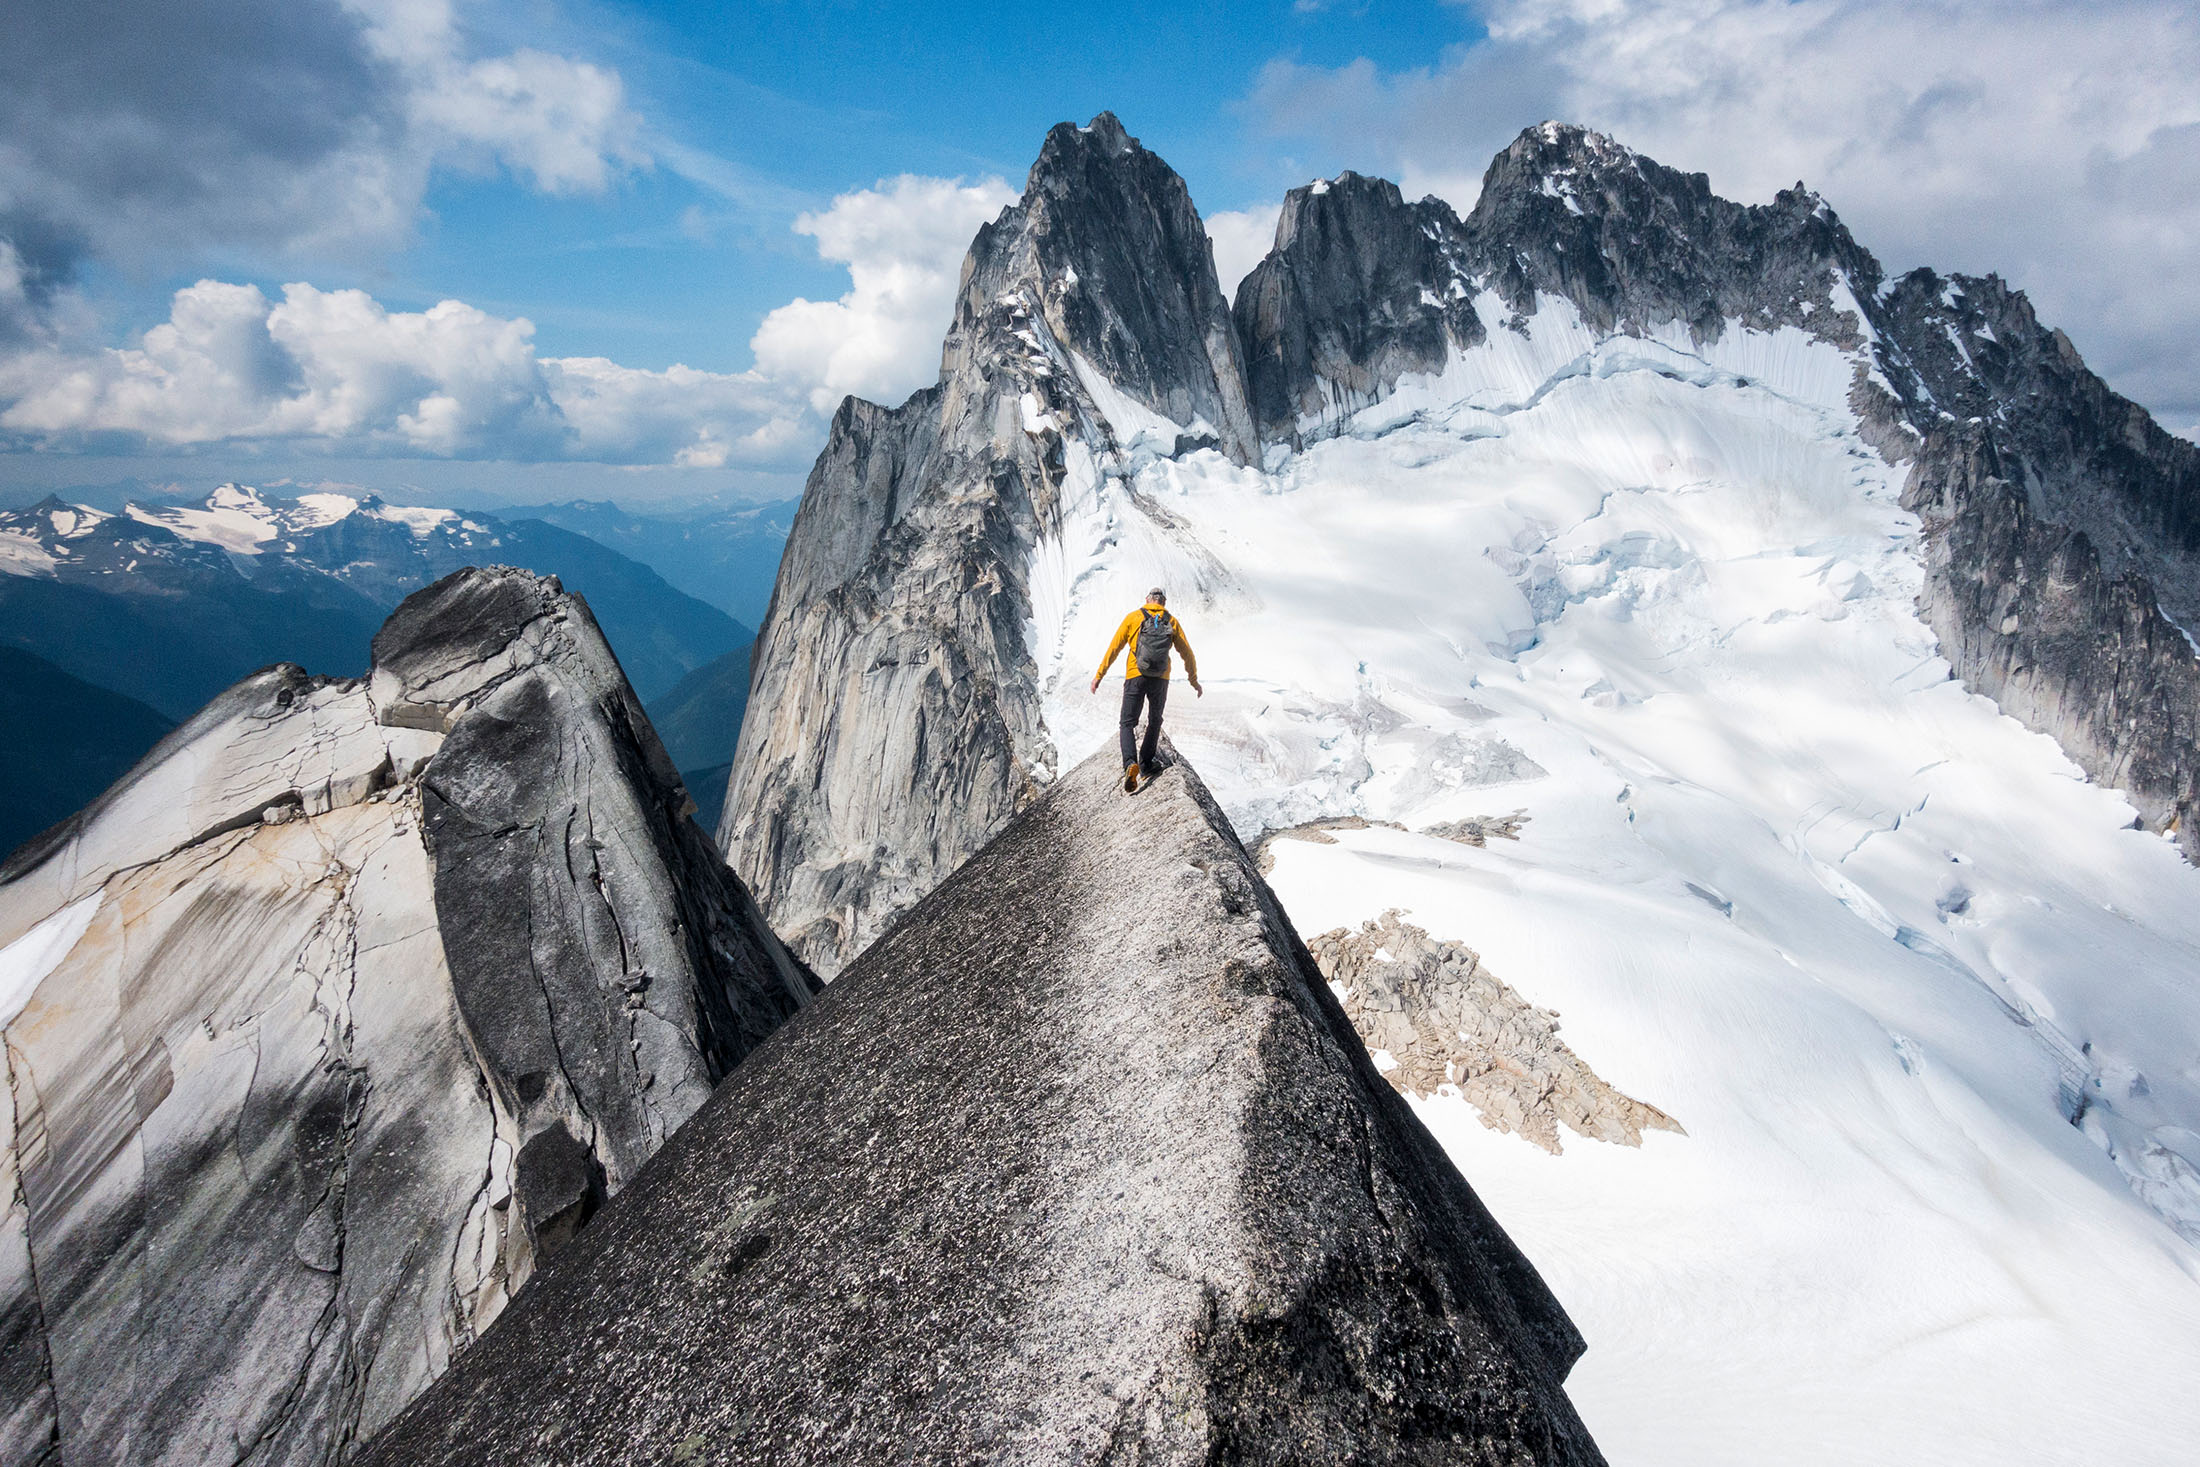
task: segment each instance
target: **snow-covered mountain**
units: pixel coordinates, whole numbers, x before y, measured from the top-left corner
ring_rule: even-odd
[[[198,504],[131,504],[118,514],[52,499],[0,516],[0,641],[51,664],[63,677],[33,680],[52,727],[94,724],[117,693],[179,721],[253,669],[285,661],[336,674],[364,669],[373,631],[405,595],[467,565],[509,564],[560,577],[566,588],[584,594],[638,693],[650,703],[681,689],[682,724],[711,729],[706,753],[678,756],[702,770],[728,761],[743,701],[722,691],[727,667],[744,668],[749,629],[610,547],[544,522],[389,504],[374,497],[320,491],[289,499],[230,484]],[[37,768],[0,762],[0,856],[49,821],[89,801],[151,746],[158,733],[127,739],[146,719],[103,724],[102,758],[48,757]]]
[[[2199,661],[2186,634],[2200,602],[2200,454],[2115,395],[2000,281],[1914,273],[1891,283],[1823,201],[1800,187],[1754,208],[1578,128],[1533,128],[1496,159],[1470,217],[1350,174],[1292,192],[1271,254],[1225,307],[1182,182],[1107,116],[1050,132],[1022,199],[974,241],[939,383],[895,410],[845,403],[788,541],[720,836],[781,933],[830,972],[1069,766],[1113,740],[1114,694],[1085,686],[1115,621],[1157,582],[1188,625],[1209,694],[1172,698],[1169,725],[1247,840],[1267,831],[1276,891],[1345,984],[1411,951],[1380,999],[1449,1006],[1401,1075],[1454,1068],[1416,1107],[1552,1284],[1590,1342],[1568,1388],[1616,1462],[2180,1460],[2200,1421],[2188,1381],[2200,1364],[2200,995]]]
[[[503,567],[457,574],[405,600],[375,638],[370,676],[337,680],[278,665],[245,678],[187,721],[97,801],[0,864],[0,1027],[8,1087],[0,1136],[0,1462],[324,1464],[345,1460],[491,1324],[525,1282],[707,1100],[714,1084],[807,999],[811,988],[688,815],[692,806],[586,605],[547,580]]]
[[[0,512],[0,636],[86,681],[140,700],[176,720],[185,718],[247,671],[284,659],[323,668],[360,668],[380,612],[362,592],[328,575],[248,576],[237,561],[259,572],[282,569],[281,557],[238,557],[210,537],[50,498],[23,510]],[[228,540],[244,539],[214,519]]]
[[[385,502],[374,496],[319,491],[288,499],[231,483],[198,504],[131,504],[118,515],[50,499],[0,516],[0,585],[10,640],[94,682],[134,696],[180,718],[244,672],[279,659],[332,670],[364,667],[367,638],[402,597],[465,566],[503,563],[555,575],[586,596],[644,699],[666,691],[689,672],[749,640],[748,629],[609,547],[546,523]]]

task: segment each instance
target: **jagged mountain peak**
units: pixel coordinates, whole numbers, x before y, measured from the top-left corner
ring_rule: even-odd
[[[1027,179],[1027,189],[1063,166],[1068,159],[1081,152],[1096,153],[1104,158],[1146,152],[1138,138],[1129,132],[1112,111],[1103,111],[1081,126],[1064,120],[1050,129]]]
[[[1286,193],[1279,215],[1274,249],[1286,249],[1310,222],[1336,212],[1370,208],[1396,210],[1409,208],[1399,187],[1390,180],[1348,169],[1329,179],[1320,179],[1292,188]],[[1432,208],[1450,214],[1450,207],[1432,196],[1410,207],[1417,209]]]
[[[1583,127],[1551,123],[1528,129],[1492,161],[1475,206],[1463,223],[1467,244],[1490,284],[1516,313],[1534,314],[1539,295],[1565,297],[1597,332],[1645,333],[1673,320],[1684,323],[1701,339],[1716,338],[1731,320],[1766,329],[1793,324],[1846,349],[1861,343],[1863,323],[1840,292],[1868,298],[1878,289],[1882,269],[1823,200],[1805,186],[1782,192],[1771,204],[1745,205],[1714,194],[1706,174],[1671,168]]]
[[[1057,365],[1084,371],[1197,440],[1209,440],[1242,462],[1252,458],[1256,438],[1228,302],[1218,282],[1205,229],[1184,180],[1161,158],[1145,148],[1108,112],[1082,127],[1063,122],[1049,131],[1020,201],[979,230],[967,257],[953,325],[943,351],[942,382],[965,382],[989,359],[1033,378],[1049,376]],[[1128,437],[1136,425],[1110,421],[1117,436]]]
[[[1437,370],[1450,350],[1483,340],[1460,222],[1448,205],[1433,197],[1409,204],[1392,181],[1348,172],[1292,189],[1285,197],[1271,253],[1241,282],[1233,310],[1253,405],[1265,437],[1298,439],[1305,423],[1330,420],[1373,401],[1403,374]]]
[[[1610,135],[1576,123],[1552,119],[1525,128],[1499,156],[1552,167],[1584,169],[1634,166],[1651,161]]]

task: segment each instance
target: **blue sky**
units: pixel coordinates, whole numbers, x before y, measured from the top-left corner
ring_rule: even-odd
[[[1583,122],[1752,202],[1801,177],[1821,190],[1886,263],[2004,273],[2117,385],[2183,432],[2200,423],[2200,17],[2180,0],[1518,0],[1076,6],[641,3],[573,0],[87,0],[20,12],[0,53],[0,496],[122,480],[197,487],[226,477],[335,479],[431,499],[614,496],[639,501],[785,494],[798,484],[841,392],[894,400],[928,379],[968,233],[1014,194],[1048,125],[1109,109],[1188,178],[1228,276],[1256,259],[1284,188],[1352,166],[1470,207],[1485,161],[1519,129],[1550,116]]]
[[[1021,180],[1048,126],[1111,109],[1185,176],[1204,211],[1268,202],[1327,162],[1283,155],[1253,134],[1238,105],[1274,56],[1328,65],[1368,56],[1389,67],[1417,66],[1480,32],[1470,12],[1438,2],[1304,10],[1287,3],[1062,7],[1045,19],[1028,6],[964,4],[593,5],[574,46],[618,65],[655,127],[746,177],[752,197],[731,200],[662,165],[629,177],[604,196],[553,201],[513,180],[444,176],[431,191],[421,241],[397,263],[386,296],[424,304],[448,295],[534,319],[545,351],[601,353],[637,365],[739,370],[749,364],[748,340],[765,312],[794,296],[837,296],[847,279],[791,229],[795,214],[897,173]]]

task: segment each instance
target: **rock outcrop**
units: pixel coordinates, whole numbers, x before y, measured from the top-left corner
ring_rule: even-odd
[[[778,945],[688,814],[686,795],[584,603],[524,571],[464,571],[408,598],[376,637],[370,676],[336,681],[281,664],[244,679],[176,730],[105,796],[0,867],[0,1011],[10,1103],[0,1107],[0,1320],[0,1461],[200,1464],[333,1462],[400,1409],[500,1312],[533,1271],[705,1101],[714,1083],[809,996],[810,978]]]
[[[1593,1463],[1600,1459],[1559,1384],[1582,1342],[1537,1276],[1371,1063],[1291,927],[1191,768],[1176,762],[1134,798],[1119,794],[1107,754],[1073,770],[864,953],[809,1009],[752,1055],[587,1232],[549,1265],[490,1335],[368,1450],[375,1465],[604,1463],[1349,1462]]]
[[[1021,200],[980,231],[968,256],[938,383],[891,410],[851,398],[842,404],[807,486],[754,655],[755,678],[729,784],[719,843],[792,947],[827,975],[863,948],[890,917],[942,880],[1054,776],[1054,749],[1041,720],[1030,636],[1034,547],[1060,531],[1066,478],[1088,483],[1126,452],[1165,453],[1202,443],[1244,460],[1255,447],[1236,338],[1204,233],[1183,181],[1104,113],[1085,129],[1063,124],[1050,131]]]
[[[1239,285],[1233,315],[1244,346],[1250,394],[1265,435],[1300,442],[1302,426],[1339,424],[1386,394],[1405,373],[1439,371],[1452,351],[1479,343],[1487,333],[1470,299],[1472,287],[1460,223],[1447,204],[1432,198],[1407,205],[1395,184],[1347,172],[1333,180],[1291,189],[1281,207],[1274,249]]]
[[[1393,910],[1353,931],[1339,928],[1311,940],[1311,954],[1337,990],[1342,1008],[1392,1084],[1405,1094],[1427,1097],[1450,1091],[1466,1101],[1489,1129],[1520,1136],[1554,1155],[1562,1152],[1560,1126],[1594,1140],[1639,1147],[1644,1130],[1683,1131],[1673,1117],[1610,1086],[1558,1037],[1559,1015],[1531,1004],[1481,964],[1479,955],[1463,944],[1437,939]]]

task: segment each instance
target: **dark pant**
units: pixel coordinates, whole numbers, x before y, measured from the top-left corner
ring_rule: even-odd
[[[1119,739],[1122,761],[1127,766],[1133,761],[1135,728],[1143,705],[1147,710],[1147,720],[1142,747],[1137,749],[1139,762],[1149,770],[1154,767],[1169,684],[1168,677],[1148,676],[1126,677],[1119,723]]]

